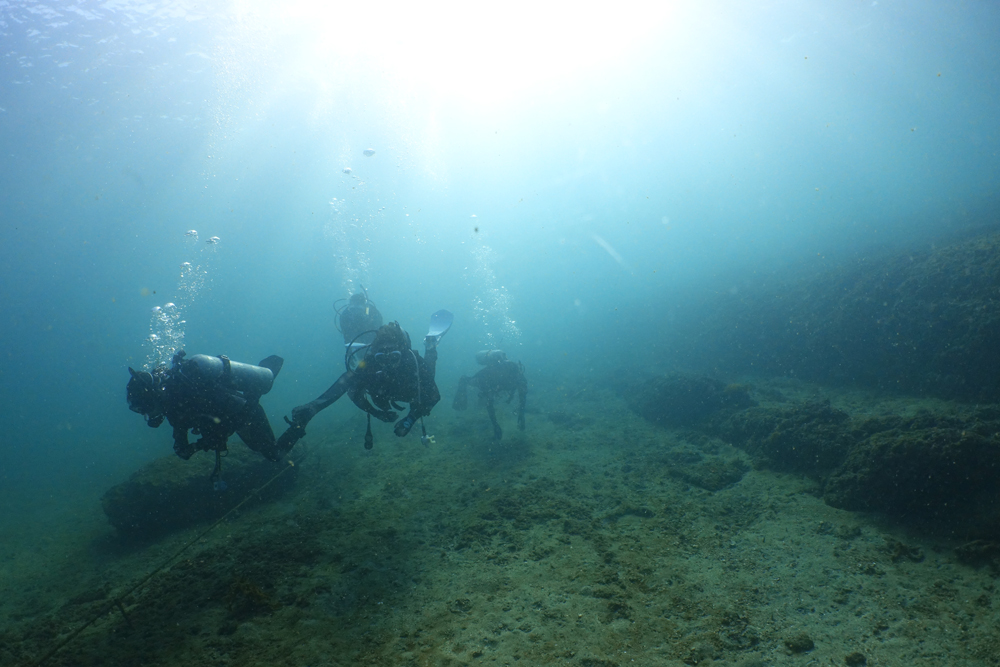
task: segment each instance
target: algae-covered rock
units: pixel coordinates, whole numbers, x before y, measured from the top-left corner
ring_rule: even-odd
[[[963,518],[980,525],[977,530],[996,531],[1000,508],[1000,442],[995,434],[985,435],[973,428],[945,427],[890,429],[876,433],[852,447],[843,464],[827,479],[825,501],[838,508],[860,511],[878,510],[890,514],[961,522]]]
[[[779,407],[756,407],[736,413],[722,425],[722,433],[735,445],[742,448],[754,457],[758,464],[776,470],[795,471],[817,476],[828,474],[842,462],[854,440],[849,415],[832,407],[828,402],[808,402]]]
[[[749,397],[749,388],[744,385],[727,385],[713,378],[673,374],[665,376],[650,378],[630,387],[626,396],[630,409],[652,422],[666,426],[689,426],[700,422],[721,411],[735,411],[754,405],[754,401]]]
[[[107,490],[102,499],[103,510],[119,533],[135,536],[153,535],[220,517],[285,468],[289,468],[250,501],[248,505],[274,499],[289,489],[295,481],[298,470],[287,462],[272,463],[243,447],[233,447],[223,459],[222,475],[226,488],[220,491],[215,490],[210,476],[214,466],[213,453],[202,454],[188,461],[172,456],[157,459],[131,475],[130,479]]]
[[[681,456],[673,457],[670,473],[688,483],[703,489],[714,492],[733,485],[741,481],[743,477],[750,467],[737,457],[709,456],[699,456],[693,459]]]

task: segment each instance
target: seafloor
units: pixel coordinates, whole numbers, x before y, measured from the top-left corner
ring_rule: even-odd
[[[960,559],[961,539],[943,531],[833,508],[823,501],[816,478],[762,468],[743,451],[694,429],[673,430],[652,424],[628,409],[625,399],[587,383],[532,378],[527,432],[516,431],[510,411],[501,415],[506,439],[496,447],[483,409],[454,413],[443,400],[428,423],[438,442],[426,449],[413,436],[401,441],[383,427],[370,454],[363,449],[361,414],[314,425],[300,450],[296,482],[282,497],[243,509],[198,541],[181,558],[124,600],[124,612],[106,613],[47,662],[51,665],[321,666],[334,665],[565,665],[595,667],[634,665],[1000,665],[1000,613],[996,561]],[[118,536],[101,510],[102,489],[92,489],[5,517],[7,537],[0,548],[0,665],[30,665],[207,526],[205,522],[142,541]],[[749,380],[758,401],[824,399],[852,416],[965,410],[947,402],[826,389],[795,382]],[[205,456],[187,464],[212,469]]]

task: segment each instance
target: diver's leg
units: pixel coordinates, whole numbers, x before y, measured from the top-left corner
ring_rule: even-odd
[[[263,408],[259,403],[255,403],[252,407],[248,409],[240,426],[237,430],[237,434],[249,448],[261,454],[270,460],[277,461],[284,453],[277,448],[274,434]]]
[[[496,441],[500,441],[502,437],[502,430],[499,425],[496,416],[494,404],[494,397],[491,393],[487,398],[487,411],[494,430],[494,437]]]
[[[425,347],[424,361],[430,378],[434,380],[436,371],[436,363],[438,356],[436,346]]]
[[[521,430],[525,430],[525,421],[526,399],[526,391],[519,391],[518,420],[518,428]]]

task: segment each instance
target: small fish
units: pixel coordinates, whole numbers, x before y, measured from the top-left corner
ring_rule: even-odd
[[[363,151],[364,156],[369,157],[371,157],[375,155],[376,151],[372,148],[368,148]]]

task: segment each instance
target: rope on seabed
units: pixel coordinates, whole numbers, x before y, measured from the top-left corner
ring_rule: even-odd
[[[38,667],[48,661],[59,651],[104,615],[116,608],[120,611],[130,627],[131,623],[126,614],[122,603],[123,599],[144,585],[174,561],[189,548],[221,524],[232,514],[238,510],[252,498],[260,493],[289,469],[295,466],[294,461],[288,460],[288,464],[262,485],[248,494],[242,501],[228,511],[211,525],[185,544],[172,555],[140,580],[125,591],[117,595],[96,615],[60,642],[39,660],[30,664],[30,667]]]

